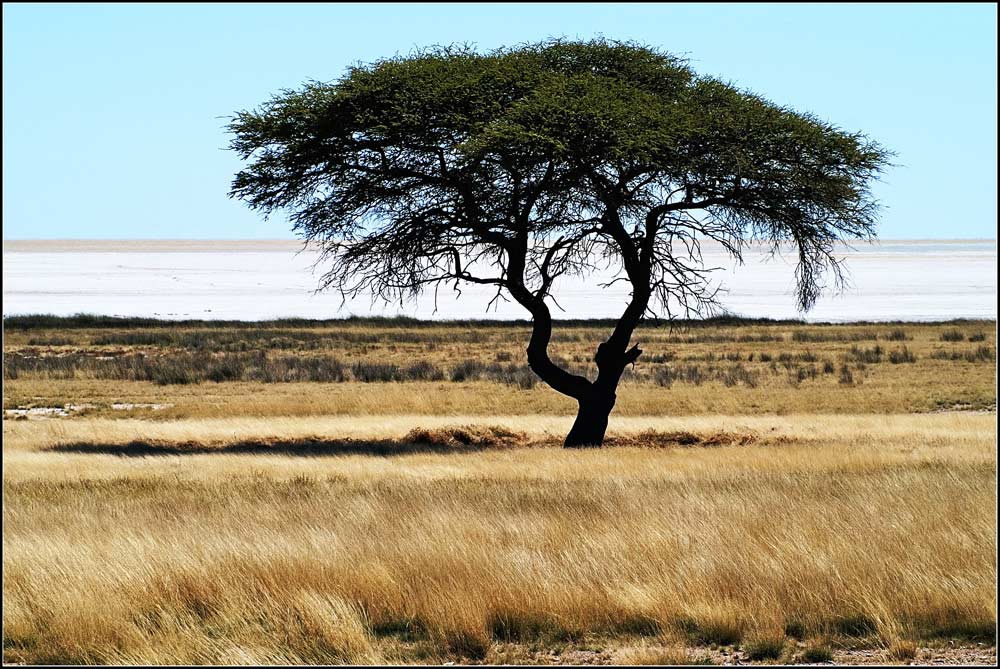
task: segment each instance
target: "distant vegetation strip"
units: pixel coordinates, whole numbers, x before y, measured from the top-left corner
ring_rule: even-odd
[[[61,316],[46,314],[12,315],[3,317],[3,329],[8,330],[111,328],[280,328],[284,327],[309,328],[356,326],[416,328],[465,327],[490,328],[530,327],[530,321],[525,319],[502,320],[496,319],[442,320],[428,320],[402,316],[383,317],[355,316],[330,319],[284,318],[257,321],[188,319],[177,320],[137,317],[127,317],[80,313],[72,316]],[[994,319],[949,319],[937,321],[853,321],[849,323],[810,322],[800,319],[751,318],[728,314],[702,319],[679,319],[644,322],[639,328],[650,328],[661,326],[692,328],[702,327],[782,325],[819,326],[917,324],[921,325],[960,324],[984,324],[995,323]],[[556,326],[579,328],[612,328],[617,323],[616,319],[555,319]]]

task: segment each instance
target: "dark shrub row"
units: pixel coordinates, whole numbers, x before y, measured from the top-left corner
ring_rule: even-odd
[[[936,351],[930,354],[931,359],[958,361],[963,360],[969,362],[991,362],[996,360],[996,352],[992,347],[986,346],[979,346],[975,350],[959,351]]]
[[[760,379],[760,372],[748,369],[741,364],[735,364],[724,368],[715,368],[709,367],[705,369],[698,365],[661,366],[656,368],[653,374],[653,379],[658,385],[669,387],[678,382],[700,385],[708,381],[717,380],[730,387],[742,384],[751,387],[756,387]]]
[[[129,354],[113,356],[96,356],[77,353],[43,356],[20,353],[6,355],[4,359],[4,379],[12,379],[27,376],[55,379],[90,378],[130,381],[150,381],[164,385],[196,383],[204,381],[252,381],[268,383],[293,382],[340,382],[350,380],[365,382],[438,381],[449,379],[454,382],[486,380],[532,389],[537,382],[537,378],[526,365],[494,362],[488,364],[473,360],[460,361],[449,373],[434,363],[420,361],[409,365],[361,360],[350,365],[333,356],[268,355],[264,352],[210,354],[207,350],[159,355]]]
[[[808,342],[812,343],[833,342],[870,341],[874,341],[878,339],[876,331],[868,330],[853,332],[844,332],[832,330],[828,331],[811,331],[797,330],[792,333],[792,340],[796,342]]]

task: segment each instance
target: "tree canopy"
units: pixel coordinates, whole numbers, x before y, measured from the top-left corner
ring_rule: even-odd
[[[842,278],[833,245],[839,240],[872,238],[878,209],[869,186],[887,164],[889,152],[857,132],[847,132],[812,115],[786,108],[720,80],[695,74],[684,60],[646,46],[606,40],[580,42],[552,40],[482,53],[465,46],[440,47],[350,68],[340,80],[283,91],[258,109],[238,113],[230,124],[232,146],[249,165],[235,177],[231,194],[261,212],[288,211],[295,228],[305,239],[318,242],[330,266],[321,283],[348,296],[370,291],[384,300],[404,299],[439,284],[487,283],[527,308],[536,326],[528,350],[529,363],[549,385],[582,401],[599,388],[613,394],[623,367],[638,358],[638,348],[627,349],[634,328],[643,317],[703,314],[717,303],[701,253],[703,241],[719,242],[737,261],[754,241],[795,253],[798,306],[810,309],[825,286],[825,277]],[[590,273],[602,262],[616,268],[631,287],[631,297],[614,332],[598,353],[599,378],[592,382],[559,369],[548,359],[551,290],[559,275]]]

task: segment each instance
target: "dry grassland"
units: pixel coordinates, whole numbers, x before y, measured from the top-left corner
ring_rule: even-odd
[[[928,412],[945,406],[995,407],[995,359],[944,359],[938,352],[996,346],[993,322],[959,325],[846,326],[762,325],[697,330],[726,341],[663,344],[675,358],[640,369],[622,388],[607,449],[566,452],[556,446],[572,420],[571,408],[540,386],[528,389],[500,380],[450,380],[454,357],[414,348],[398,365],[422,361],[450,370],[442,381],[271,382],[246,379],[165,384],[97,378],[84,362],[70,378],[50,379],[54,366],[5,378],[5,409],[57,400],[97,405],[65,418],[4,420],[3,660],[33,663],[408,663],[412,662],[609,663],[965,661],[996,662],[996,415],[988,411]],[[124,330],[64,329],[6,331],[5,355],[94,350],[93,337],[123,336]],[[709,380],[657,384],[655,366],[699,364]],[[771,368],[758,355],[802,352],[805,345],[818,360]],[[757,385],[718,378],[736,351]],[[821,367],[828,358],[838,371],[791,382],[797,365]],[[884,348],[880,362],[847,362],[858,345]],[[350,343],[322,350],[352,366],[363,355]],[[472,349],[485,365],[503,351],[499,338]],[[115,402],[173,402],[170,409],[113,410]],[[184,348],[144,344],[147,355],[192,353]],[[892,364],[886,356],[904,345],[916,360]],[[739,336],[782,336],[780,341],[740,343]],[[837,382],[842,363],[856,374],[853,384]],[[830,340],[823,343],[790,340],[794,331]],[[60,338],[61,344],[28,344],[30,337]],[[868,329],[877,338],[859,342],[848,337]],[[898,328],[911,339],[883,339]],[[940,338],[957,328],[963,341]],[[395,328],[406,337],[426,330]]]
[[[4,408],[90,403],[89,414],[109,414],[112,403],[172,404],[162,411],[137,411],[144,418],[359,415],[564,414],[574,411],[575,403],[537,383],[525,364],[526,327],[479,324],[447,327],[362,321],[319,327],[265,325],[251,328],[201,326],[106,328],[30,328],[5,330]],[[817,326],[802,323],[738,322],[713,326],[643,327],[635,335],[645,351],[638,364],[626,371],[615,410],[616,416],[788,413],[901,413],[942,409],[995,407],[996,325],[989,321],[960,321],[944,324],[878,324]],[[607,326],[571,324],[557,327],[552,348],[554,358],[575,371],[594,376],[593,353]]]

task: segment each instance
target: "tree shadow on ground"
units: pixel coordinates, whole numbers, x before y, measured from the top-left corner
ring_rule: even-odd
[[[49,452],[114,455],[128,457],[216,454],[243,454],[311,456],[349,455],[390,456],[424,453],[441,453],[452,454],[481,451],[488,449],[504,449],[546,444],[542,442],[530,442],[526,434],[494,426],[464,426],[432,430],[414,429],[400,439],[376,439],[332,438],[312,436],[292,438],[259,438],[220,443],[194,441],[136,440],[125,443],[75,442],[53,445]]]
[[[221,443],[192,441],[136,440],[124,443],[74,442],[53,445],[48,452],[114,455],[125,457],[240,454],[310,456],[364,455],[385,457],[424,453],[455,454],[537,447],[559,447],[563,441],[556,437],[529,438],[526,434],[494,426],[464,426],[431,430],[416,428],[400,439],[370,439],[303,437],[286,439],[270,438],[247,439]],[[645,432],[632,435],[608,437],[604,447],[647,448],[707,447],[748,445],[758,441],[757,435],[745,433],[715,432],[701,434],[682,431],[678,432]]]
[[[353,455],[392,456],[422,453],[457,453],[482,451],[496,446],[470,444],[454,446],[447,445],[386,440],[325,439],[302,438],[297,439],[263,440],[244,440],[222,444],[212,444],[197,442],[166,442],[137,440],[126,443],[111,444],[80,442],[60,444],[50,447],[49,452],[85,454],[99,454],[133,457],[190,455],[210,454],[214,455],[237,454],[313,456]]]

